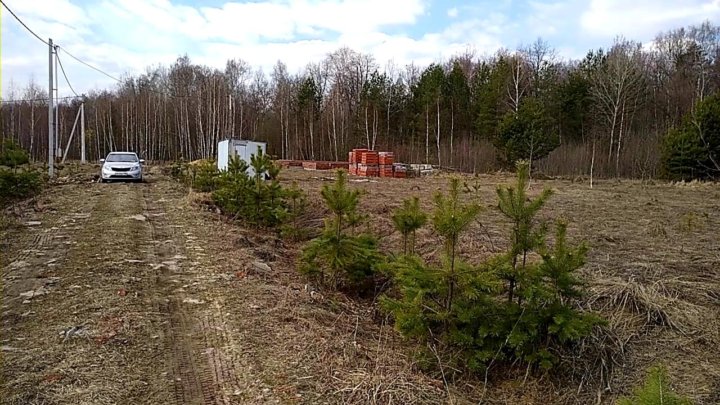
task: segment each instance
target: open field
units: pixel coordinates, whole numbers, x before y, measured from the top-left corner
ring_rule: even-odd
[[[10,404],[66,404],[155,403],[159,404],[334,403],[609,403],[641,381],[648,366],[663,361],[677,389],[701,404],[720,403],[720,234],[720,184],[644,184],[632,181],[604,181],[590,189],[587,183],[553,180],[532,182],[531,193],[547,186],[556,191],[542,217],[568,219],[570,239],[586,239],[592,247],[585,270],[588,292],[584,305],[605,314],[610,326],[583,343],[566,363],[576,371],[563,376],[525,375],[525,370],[490,369],[487,386],[482,376],[464,376],[446,385],[439,371],[423,373],[413,363],[413,345],[403,341],[369,299],[358,301],[308,285],[294,270],[299,245],[284,241],[269,232],[247,229],[205,209],[206,196],[193,193],[153,168],[145,184],[91,184],[92,174],[77,174],[79,181],[50,188],[43,195],[6,213],[1,249],[2,290],[0,402]],[[353,179],[352,185],[366,190],[361,206],[371,230],[382,237],[381,246],[385,251],[396,251],[402,242],[391,226],[390,213],[407,196],[418,195],[431,210],[432,194],[447,187],[448,174],[419,179]],[[496,210],[495,186],[512,182],[510,174],[467,176],[468,186],[479,184],[478,192],[464,193],[465,198],[479,198],[487,208],[461,245],[460,255],[473,262],[499,251],[507,244],[507,225]],[[315,216],[309,223],[321,226],[318,192],[334,173],[290,169],[281,174],[284,183],[295,181],[309,194]],[[439,255],[437,238],[426,228],[419,235],[418,251],[428,258]]]

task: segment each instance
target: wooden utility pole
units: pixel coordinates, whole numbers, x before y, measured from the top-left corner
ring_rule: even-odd
[[[52,39],[49,39],[49,77],[48,100],[48,174],[50,178],[54,177],[54,146],[53,142],[54,138],[54,132],[53,90],[54,86],[53,73],[53,53],[54,51]]]

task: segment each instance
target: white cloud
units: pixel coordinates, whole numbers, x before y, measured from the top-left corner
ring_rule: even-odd
[[[696,24],[706,19],[717,21],[720,17],[720,0],[685,0],[681,1],[673,0],[592,0],[589,6],[581,16],[581,27],[591,34],[599,36],[610,37],[621,35],[643,40],[653,36],[669,26],[678,27],[690,24]]]
[[[513,49],[522,43],[529,43],[542,35],[566,57],[584,54],[589,47],[608,45],[613,36],[622,33],[631,38],[646,41],[659,30],[699,22],[704,18],[720,20],[720,0],[634,0],[554,0],[550,1],[530,0],[507,0],[459,5],[446,10],[446,15],[430,16],[427,0],[228,0],[216,7],[180,5],[176,0],[3,0],[31,27],[43,38],[51,37],[76,55],[116,76],[145,72],[148,66],[171,63],[180,55],[187,54],[193,62],[223,69],[228,59],[243,59],[266,72],[279,60],[285,61],[292,73],[344,46],[374,56],[379,66],[390,60],[400,65],[412,62],[421,65],[446,59],[469,48],[480,54],[489,54],[501,47]],[[47,78],[47,49],[16,23],[8,13],[2,13],[3,86],[13,79],[18,83],[26,83],[30,77]],[[113,84],[111,80],[65,57],[63,61],[76,90],[83,91],[95,87],[105,88]],[[423,31],[422,25],[432,19],[433,27],[440,27]],[[70,91],[61,84],[61,92]]]

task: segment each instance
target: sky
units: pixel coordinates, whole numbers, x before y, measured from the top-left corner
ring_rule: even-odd
[[[279,59],[285,62],[291,72],[300,72],[308,63],[322,60],[327,54],[344,46],[372,55],[381,67],[390,61],[401,66],[411,62],[423,66],[469,50],[478,55],[491,54],[500,48],[514,49],[542,38],[554,47],[559,58],[580,59],[590,49],[609,46],[618,34],[647,44],[661,31],[700,23],[705,20],[720,22],[720,0],[342,0],[3,0],[40,38],[51,38],[74,55],[116,77],[145,72],[149,66],[171,64],[179,56],[187,54],[193,62],[223,69],[228,59],[242,59],[268,73]],[[48,81],[48,47],[23,28],[6,10],[2,8],[1,25],[2,98],[14,89],[19,92],[31,79],[46,89]],[[61,51],[60,57],[73,88],[79,93],[113,87],[113,80],[78,63]],[[61,77],[60,96],[71,95],[70,89]]]

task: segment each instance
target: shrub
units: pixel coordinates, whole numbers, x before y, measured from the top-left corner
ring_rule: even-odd
[[[15,172],[10,170],[0,169],[0,199],[4,200],[3,203],[7,203],[11,200],[26,198],[30,197],[40,191],[42,184],[42,177],[40,173],[36,171],[19,171]]]
[[[29,161],[27,153],[18,145],[13,140],[6,140],[3,144],[0,153],[0,165],[9,167],[13,170],[0,169],[0,205],[4,205],[14,200],[31,197],[41,191],[43,180],[42,174],[34,170],[27,170],[19,169],[21,165],[26,165]]]
[[[303,227],[300,222],[300,218],[305,214],[307,206],[307,202],[305,194],[298,186],[294,180],[291,187],[284,190],[284,198],[286,205],[286,210],[281,229],[281,236],[297,241],[307,238],[308,230]]]
[[[668,178],[675,180],[707,179],[718,178],[720,174],[720,94],[715,94],[698,103],[693,114],[686,117],[682,125],[678,128],[670,130],[663,140],[662,147],[662,165],[664,173]]]
[[[358,220],[357,207],[359,202],[360,192],[356,190],[350,190],[347,186],[347,175],[345,171],[339,170],[334,184],[324,186],[320,193],[331,215],[326,219],[324,231],[318,238],[314,239],[303,248],[301,255],[299,269],[302,273],[318,279],[320,283],[335,288],[342,286],[361,292],[367,288],[377,266],[381,264],[382,258],[377,249],[377,241],[373,236],[365,234],[357,235],[348,232],[348,228],[353,229]]]
[[[205,192],[212,192],[217,188],[220,175],[220,173],[214,160],[209,159],[195,162],[189,164],[189,181],[192,188],[198,191]]]
[[[415,254],[416,231],[426,224],[427,220],[427,215],[420,209],[418,196],[411,199],[407,199],[403,201],[403,206],[393,212],[392,218],[395,228],[403,235],[403,254]]]
[[[189,183],[189,167],[186,161],[175,161],[168,167],[164,169],[164,173],[169,175],[178,180],[184,183]]]
[[[557,352],[565,346],[590,333],[592,327],[602,322],[595,314],[578,311],[573,301],[582,295],[582,283],[575,271],[584,265],[588,247],[583,243],[572,247],[566,240],[567,224],[558,221],[552,249],[545,244],[545,226],[534,219],[551,194],[547,189],[536,198],[529,201],[526,190],[530,166],[524,162],[518,165],[518,178],[515,187],[498,188],[499,208],[512,222],[511,243],[507,252],[488,259],[474,266],[455,256],[457,244],[479,212],[478,204],[460,204],[459,199],[459,182],[452,179],[448,195],[436,195],[432,222],[435,233],[443,238],[444,252],[441,265],[427,264],[421,257],[405,255],[387,264],[398,288],[399,298],[383,297],[382,306],[394,315],[397,328],[406,336],[441,344],[454,354],[458,365],[481,371],[493,359],[524,362],[547,369],[555,365]]]
[[[691,405],[693,401],[675,394],[670,387],[666,369],[661,364],[650,368],[643,386],[636,388],[632,397],[626,397],[622,398],[618,401],[618,405],[654,405],[658,404],[669,405]]]
[[[493,274],[483,268],[475,267],[458,258],[456,254],[457,245],[461,236],[478,216],[481,207],[477,204],[461,204],[459,200],[459,179],[451,179],[448,195],[440,193],[435,195],[435,208],[431,220],[435,232],[442,237],[444,247],[441,265],[428,264],[421,257],[405,255],[391,262],[388,266],[394,274],[401,298],[382,297],[382,306],[394,315],[396,326],[404,335],[425,341],[434,339],[439,342],[444,342],[467,348],[466,329],[478,319],[478,315],[487,313],[487,308],[492,305],[489,293],[498,288]]]
[[[277,178],[281,169],[271,161],[270,156],[264,153],[260,147],[258,147],[258,153],[252,156],[250,165],[253,169],[252,187],[248,191],[252,206],[252,210],[248,210],[246,219],[250,222],[258,225],[271,226],[279,225],[284,215],[284,208],[282,199],[283,195],[283,190]]]
[[[498,208],[512,222],[511,239],[510,237],[511,247],[508,253],[510,265],[498,275],[508,282],[508,301],[511,302],[516,294],[515,289],[523,287],[524,281],[533,270],[528,262],[528,254],[544,244],[546,229],[544,225],[538,226],[535,222],[535,217],[538,212],[545,204],[553,192],[549,189],[544,189],[538,197],[531,201],[527,196],[527,189],[529,182],[530,167],[528,163],[520,160],[517,164],[517,181],[514,187],[498,187],[497,192],[499,201]],[[519,295],[518,300],[523,299]]]
[[[250,165],[234,156],[229,162],[227,171],[207,177],[213,179],[206,184],[212,184],[213,190],[212,198],[215,203],[226,213],[256,226],[275,227],[281,224],[287,215],[284,191],[277,179],[279,169],[262,150],[258,149],[258,154],[252,156]],[[253,167],[254,173],[251,178],[246,171],[249,167]],[[274,178],[268,182],[267,178]]]
[[[2,150],[0,150],[0,166],[6,166],[16,170],[18,166],[29,163],[29,156],[26,151],[19,146],[16,142],[10,139],[6,139],[2,146]]]

